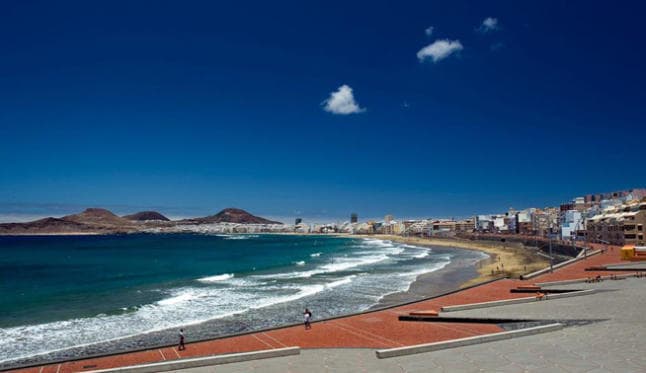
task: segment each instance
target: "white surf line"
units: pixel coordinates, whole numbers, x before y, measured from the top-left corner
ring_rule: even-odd
[[[271,336],[265,332],[261,333],[268,338],[276,342],[280,345],[284,347],[289,347],[283,343],[279,340]]]
[[[163,360],[165,361],[167,360],[161,349],[158,349],[159,352]]]
[[[256,334],[252,334],[253,337],[259,341],[272,349],[276,348],[275,347],[267,342],[259,338]]]
[[[373,333],[350,326],[351,325],[344,324],[338,321],[334,321],[333,324],[340,328],[353,333],[353,334],[358,335],[364,338],[371,339],[378,341],[381,343],[387,342],[394,345],[405,346],[405,345],[393,340],[377,335]],[[381,341],[378,340],[381,339]]]

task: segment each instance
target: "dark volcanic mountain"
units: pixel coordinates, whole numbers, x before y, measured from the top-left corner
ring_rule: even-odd
[[[129,220],[136,221],[152,221],[156,220],[161,221],[171,221],[167,217],[155,211],[143,211],[138,213],[123,216],[122,218]]]
[[[241,209],[233,208],[227,208],[214,215],[200,218],[187,219],[182,221],[194,224],[230,223],[247,224],[283,224],[283,223],[266,219],[261,217],[255,216]]]

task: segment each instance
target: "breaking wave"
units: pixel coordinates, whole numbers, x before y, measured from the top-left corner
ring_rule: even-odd
[[[215,283],[228,280],[233,278],[235,274],[222,274],[220,275],[210,276],[197,279],[197,281],[204,283]]]

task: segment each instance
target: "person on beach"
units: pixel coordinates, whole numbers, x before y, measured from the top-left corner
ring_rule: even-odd
[[[179,343],[178,350],[185,350],[185,339],[183,329],[180,329],[179,334]]]
[[[306,308],[303,314],[304,314],[304,323],[305,329],[311,329],[311,322],[312,314],[310,310]]]

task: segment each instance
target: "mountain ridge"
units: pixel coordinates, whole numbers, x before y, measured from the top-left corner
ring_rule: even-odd
[[[22,223],[0,223],[0,235],[25,235],[56,234],[102,234],[147,232],[151,228],[171,228],[189,224],[193,225],[225,223],[248,224],[284,224],[279,222],[253,215],[244,210],[236,208],[226,208],[215,214],[203,217],[173,221],[155,211],[143,211],[121,217],[106,209],[93,207],[76,214],[67,215],[60,218],[50,217]]]

